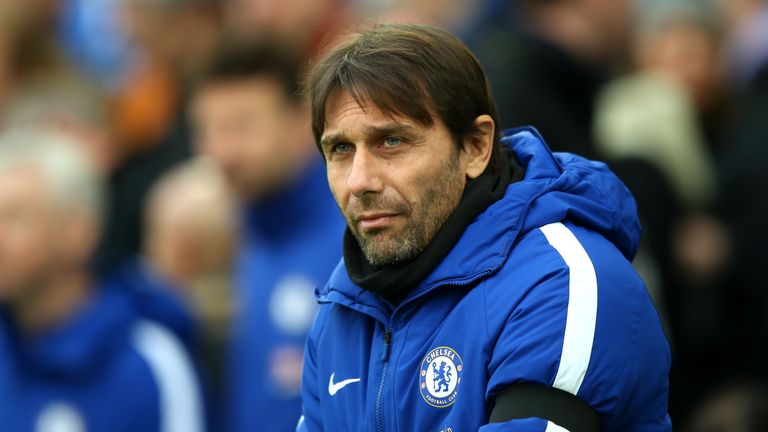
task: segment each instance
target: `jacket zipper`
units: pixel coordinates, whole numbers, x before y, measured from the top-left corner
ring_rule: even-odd
[[[385,432],[383,414],[383,394],[389,366],[389,361],[391,346],[391,341],[392,327],[396,312],[393,312],[391,316],[384,335],[384,348],[382,356],[383,364],[382,373],[377,393],[376,401],[375,416],[376,428],[377,432]]]
[[[385,432],[383,413],[383,394],[386,382],[387,373],[388,373],[391,348],[392,328],[395,316],[400,308],[403,304],[401,304],[393,311],[388,322],[384,337],[384,348],[382,356],[383,364],[382,373],[377,393],[375,413],[376,432]],[[477,274],[470,278],[464,280],[440,283],[439,285],[458,286],[468,285],[488,275],[492,272],[488,270]],[[413,298],[408,300],[409,303],[414,300],[427,294],[431,289]]]

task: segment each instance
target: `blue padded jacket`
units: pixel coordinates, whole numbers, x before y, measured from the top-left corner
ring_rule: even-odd
[[[396,306],[350,282],[342,260],[327,284],[315,292],[321,305],[307,343],[303,377],[303,415],[298,424],[298,431],[454,431],[563,431],[562,427],[544,419],[531,418],[487,425],[498,391],[518,382],[539,383],[573,393],[598,411],[603,431],[671,431],[668,413],[668,377],[670,354],[660,321],[643,282],[630,263],[638,247],[640,231],[635,202],[628,190],[604,165],[569,154],[552,154],[534,128],[508,130],[502,140],[526,169],[524,179],[509,186],[504,197],[475,218],[446,258]]]

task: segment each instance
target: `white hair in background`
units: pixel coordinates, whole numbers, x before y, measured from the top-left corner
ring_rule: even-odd
[[[66,211],[86,211],[99,220],[103,217],[104,207],[104,187],[102,180],[81,150],[79,144],[71,135],[43,128],[13,128],[0,133],[0,174],[19,168],[31,168],[40,170],[48,187],[55,204],[60,209]]]

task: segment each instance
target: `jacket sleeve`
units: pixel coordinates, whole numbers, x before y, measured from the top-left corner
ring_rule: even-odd
[[[320,314],[319,313],[307,339],[304,357],[302,377],[302,414],[298,422],[296,432],[319,432],[323,430],[322,426],[320,410],[320,399],[319,395],[316,360],[315,338],[317,323]]]
[[[492,347],[491,361],[489,367],[490,378],[486,391],[486,399],[489,403],[489,409],[493,408],[497,394],[506,387],[519,383],[536,383],[552,386],[558,373],[566,322],[568,278],[567,272],[558,265],[553,265],[549,273],[541,277],[504,324]],[[480,432],[515,432],[520,431],[541,432],[563,431],[544,419],[530,418],[485,425],[480,428]],[[569,390],[575,394],[578,390],[573,383],[583,374],[584,364],[568,366],[571,374],[568,378]],[[488,304],[490,310],[495,306]]]
[[[489,329],[497,328],[495,335],[489,331],[491,358],[488,367],[489,381],[486,391],[487,405],[492,408],[499,390],[516,383],[527,382],[549,385],[577,396],[597,411],[601,419],[601,430],[632,430],[671,431],[666,405],[668,388],[669,352],[658,317],[641,280],[628,263],[602,251],[606,249],[600,241],[583,235],[583,231],[559,223],[543,227],[528,239],[529,255],[524,257],[521,264],[530,270],[509,284],[526,292],[512,308],[499,299],[510,286],[488,286],[486,305],[490,321],[495,315],[500,322],[489,324]],[[513,421],[489,426],[482,430],[520,430]],[[550,425],[541,430],[553,431],[556,425]]]

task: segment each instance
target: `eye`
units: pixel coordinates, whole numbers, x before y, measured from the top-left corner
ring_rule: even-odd
[[[336,143],[338,144],[334,145],[331,152],[334,153],[345,153],[350,152],[353,148],[351,144],[347,143]]]
[[[388,147],[395,147],[401,144],[402,143],[402,139],[393,136],[389,136],[384,139],[384,145]]]

